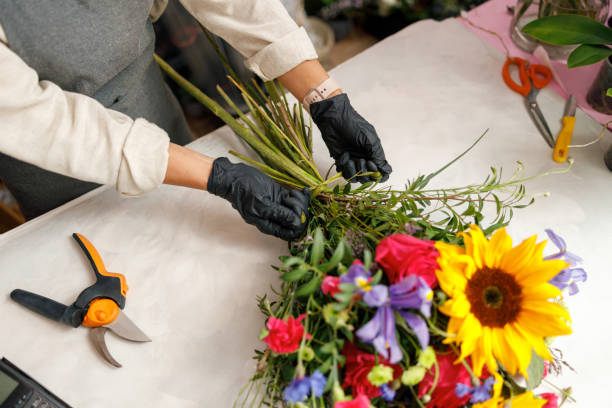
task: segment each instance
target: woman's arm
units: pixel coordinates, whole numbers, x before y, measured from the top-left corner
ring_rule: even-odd
[[[207,190],[207,184],[213,165],[214,159],[205,155],[170,142],[168,153],[168,164],[164,180],[164,184],[176,185],[203,190]]]
[[[50,171],[87,181],[115,186],[118,192],[127,196],[139,195],[158,187],[164,179],[168,157],[169,138],[165,131],[144,119],[132,119],[126,115],[106,108],[94,99],[85,95],[65,91],[52,82],[39,80],[37,73],[2,42],[0,43],[0,152]]]

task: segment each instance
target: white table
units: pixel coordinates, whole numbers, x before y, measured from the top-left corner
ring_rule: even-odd
[[[244,223],[228,203],[202,192],[166,186],[139,199],[121,199],[111,189],[99,189],[0,237],[0,352],[75,407],[227,407],[253,372],[252,350],[263,345],[256,339],[263,323],[254,300],[278,280],[270,266],[287,249],[283,241],[263,235]],[[500,78],[504,57],[452,19],[441,23],[426,21],[415,24],[336,68],[333,73],[347,91],[358,110],[376,126],[394,171],[389,182],[400,188],[406,179],[438,168],[473,142],[488,127],[489,135],[465,158],[437,178],[436,186],[463,185],[483,179],[491,165],[502,166],[509,175],[517,159],[524,162],[530,175],[559,167],[550,159],[551,152],[528,117],[520,96],[508,90]],[[612,332],[605,317],[612,279],[610,272],[612,179],[601,158],[609,143],[601,143],[590,148],[570,152],[577,162],[568,174],[543,178],[527,184],[529,194],[551,192],[551,198],[539,198],[534,206],[517,212],[510,230],[516,241],[550,227],[566,238],[571,250],[585,258],[590,278],[578,295],[567,300],[572,313],[575,334],[556,342],[579,374],[568,373],[556,383],[574,386],[579,407],[601,406],[599,394],[607,387],[608,364],[612,363]],[[7,295],[15,288],[27,289],[69,304],[93,279],[89,265],[69,235],[80,231],[98,248],[109,270],[124,273],[130,287],[125,311],[154,341],[148,344],[133,344],[107,333],[108,349],[124,367],[117,370],[103,362],[90,344],[86,330],[69,328],[45,319],[12,302]],[[191,148],[212,155],[224,155],[229,148],[247,153],[245,146],[225,127],[193,143]],[[557,132],[564,102],[554,93],[545,89],[538,98],[553,130]],[[593,140],[600,127],[578,111],[575,142]],[[321,168],[327,168],[331,162],[317,134],[316,150]]]

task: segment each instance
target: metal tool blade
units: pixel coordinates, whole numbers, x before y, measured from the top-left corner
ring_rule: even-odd
[[[570,95],[568,100],[566,104],[563,116],[566,116],[571,117],[575,116],[577,106],[577,102],[575,97],[573,96],[575,95]]]
[[[526,106],[529,114],[532,120],[538,129],[544,139],[551,148],[554,148],[555,144],[555,141],[549,128],[544,116],[535,100],[535,96],[532,97],[532,93],[530,93],[526,99]]]
[[[98,327],[90,329],[90,336],[93,343],[95,347],[103,356],[109,363],[116,367],[120,368],[123,366],[115,360],[109,352],[105,342],[105,333],[110,329],[103,327]]]
[[[116,334],[121,337],[128,340],[138,342],[149,342],[152,340],[143,332],[121,311],[118,316],[112,323],[103,326],[112,330]]]

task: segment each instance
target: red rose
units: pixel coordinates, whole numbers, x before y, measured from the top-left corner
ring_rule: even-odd
[[[367,396],[361,394],[356,398],[349,401],[344,401],[334,403],[334,408],[370,408],[370,401]]]
[[[333,297],[335,294],[340,292],[339,286],[340,282],[339,277],[327,276],[323,279],[321,286],[321,289],[323,293],[327,295],[328,294]]]
[[[391,284],[396,283],[405,277],[414,274],[422,277],[431,288],[435,287],[437,282],[435,271],[438,267],[437,259],[439,254],[432,241],[421,240],[412,236],[401,234],[395,234],[383,239],[376,249],[376,255],[375,259],[378,264],[382,266]]]
[[[283,320],[272,317],[269,318],[266,326],[269,332],[267,336],[262,340],[269,345],[270,349],[278,353],[293,353],[298,349],[304,333],[304,328],[300,322],[305,318],[305,314],[301,314],[296,320],[291,315],[286,322]],[[310,338],[310,334],[306,334],[306,338]]]
[[[450,352],[445,354],[436,354],[439,370],[439,375],[438,382],[431,396],[431,401],[425,406],[428,408],[457,408],[462,407],[467,403],[470,398],[469,394],[461,398],[457,397],[455,393],[455,388],[457,383],[462,383],[471,386],[471,380],[470,375],[463,364],[453,364],[457,356]],[[422,381],[419,384],[418,395],[420,399],[427,393],[434,383],[435,371],[434,365],[426,374]]]
[[[539,396],[547,401],[545,405],[542,406],[542,408],[558,408],[558,398],[556,394],[552,393],[541,393],[543,394],[539,394]]]
[[[381,395],[380,388],[371,384],[367,377],[373,367],[378,363],[393,368],[394,372],[394,379],[399,378],[402,373],[402,367],[396,364],[391,364],[386,360],[379,356],[377,363],[375,356],[360,349],[349,341],[345,341],[342,353],[346,358],[345,367],[345,375],[343,383],[343,388],[351,387],[353,395],[364,395],[369,398],[374,398]]]

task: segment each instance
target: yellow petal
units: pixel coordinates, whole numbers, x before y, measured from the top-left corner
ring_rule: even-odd
[[[494,355],[497,360],[501,361],[504,356],[513,356],[513,351],[507,343],[505,339],[505,333],[503,328],[494,328],[492,332],[492,349]],[[504,368],[510,372],[517,372],[517,363],[516,359],[507,358],[504,362]]]
[[[434,242],[434,246],[439,252],[440,256],[445,257],[443,256],[449,257],[457,255],[461,255],[465,254],[465,250],[463,247],[439,241]]]
[[[485,363],[486,363],[490,371],[494,371],[497,370],[497,364],[492,354],[491,328],[484,326],[482,329],[482,335],[479,340],[480,340],[477,344],[477,348],[472,356],[472,360],[474,373],[479,378],[482,374],[482,369]]]
[[[541,320],[543,321],[551,319],[551,317],[555,317],[563,319],[571,323],[571,319],[568,311],[563,307],[559,304],[544,300],[538,300],[524,299],[521,305],[521,309],[523,310],[535,312],[541,314]]]
[[[551,361],[552,357],[545,342],[543,338],[534,335],[530,332],[525,330],[518,324],[514,324],[514,329],[518,331],[527,341],[533,348],[536,353],[541,357],[546,360]]]
[[[505,227],[499,229],[493,234],[489,243],[488,249],[485,255],[485,260],[486,266],[492,269],[499,268],[502,256],[508,251],[512,248],[512,240],[510,236],[506,233]]]
[[[487,252],[488,246],[488,242],[482,231],[477,226],[473,225],[470,228],[469,232],[463,233],[464,241],[466,248],[466,254],[471,256],[477,269],[481,269],[485,264],[484,259]]]
[[[530,310],[522,310],[518,317],[517,323],[526,330],[539,337],[552,337],[562,335],[567,335],[572,333],[571,327],[569,325],[566,320]]]
[[[545,405],[547,401],[541,398],[535,398],[532,392],[527,392],[515,397],[505,400],[503,407],[506,408],[540,408]]]
[[[445,293],[451,297],[464,292],[467,282],[467,280],[462,272],[448,267],[444,264],[440,265],[441,269],[435,271],[440,286]]]
[[[477,341],[481,335],[483,329],[479,322],[472,313],[467,315],[461,328],[457,334],[457,340],[462,342],[460,359],[463,359],[469,355],[473,353]]]
[[[539,300],[543,300],[554,299],[561,295],[561,291],[556,287],[546,282],[533,286],[523,287],[522,291],[523,301]]]
[[[524,240],[520,244],[503,254],[500,264],[500,269],[506,272],[514,275],[525,267],[529,262],[533,253],[537,237],[535,235]]]
[[[500,361],[504,367],[507,367],[506,361],[510,359],[515,359],[518,363],[518,371],[527,378],[527,374],[526,370],[530,362],[532,355],[532,347],[521,334],[516,331],[511,324],[507,324],[504,328],[505,338],[508,344],[511,348],[513,352],[513,355],[502,356]],[[512,372],[508,370],[511,374],[516,374],[516,371]]]
[[[459,296],[448,300],[438,309],[443,313],[449,316],[455,317],[462,318],[466,317],[470,310],[470,305],[464,295]]]
[[[547,282],[555,276],[561,271],[569,266],[565,261],[556,259],[554,260],[543,261],[536,264],[532,264],[531,266],[527,265],[516,273],[515,278],[520,285],[525,287],[529,286],[538,285],[536,284]]]

